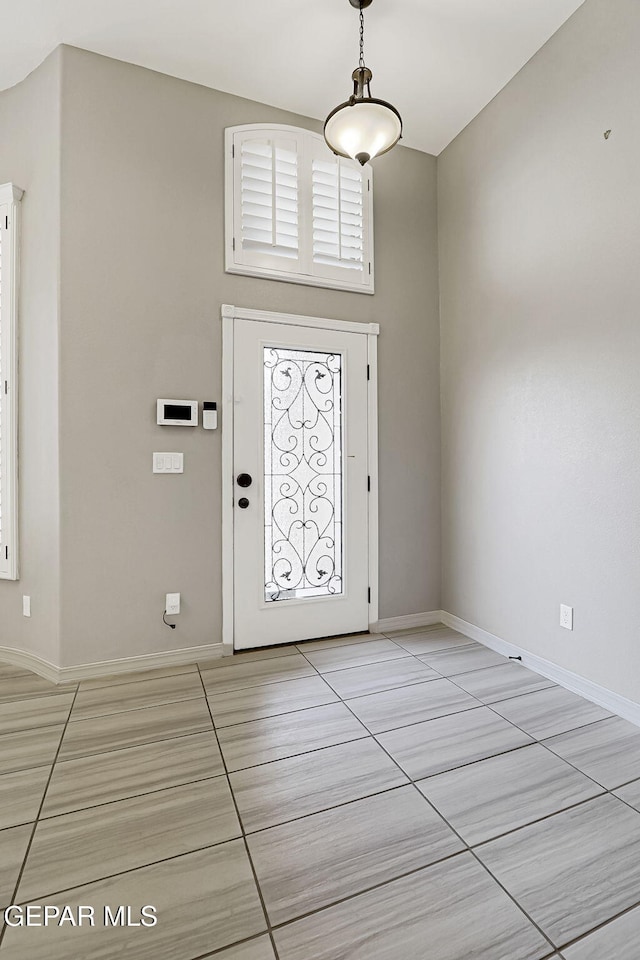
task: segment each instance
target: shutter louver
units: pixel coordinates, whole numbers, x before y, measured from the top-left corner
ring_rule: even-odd
[[[314,159],[312,166],[313,231],[313,263],[362,272],[364,268],[363,178],[359,171],[340,160],[326,160]]]
[[[240,179],[241,225],[241,242],[243,253],[265,254],[269,256],[294,260],[298,260],[298,163],[296,143],[276,140],[244,139],[241,145]]]

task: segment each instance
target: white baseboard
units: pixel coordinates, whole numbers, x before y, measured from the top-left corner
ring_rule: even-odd
[[[555,682],[565,688],[606,709],[640,727],[640,704],[622,696],[584,677],[554,663],[527,651],[445,611],[441,611],[442,622],[470,638],[505,656],[517,656],[522,658],[522,664],[529,669]]]
[[[132,657],[63,667],[59,667],[33,654],[11,648],[0,647],[0,660],[31,671],[54,683],[70,682],[112,675],[123,674],[145,670],[182,665],[210,659],[216,659],[222,656],[222,643],[211,644]]]
[[[32,672],[54,683],[58,683],[59,679],[58,675],[59,671],[58,667],[46,660],[32,653],[12,648],[0,646],[0,661]]]
[[[550,661],[536,655],[479,627],[445,611],[437,610],[380,620],[371,626],[372,632],[384,632],[428,626],[441,623],[503,655],[521,657],[524,666],[640,727],[640,704]],[[177,666],[221,657],[225,651],[222,643],[211,644],[132,657],[77,665],[60,668],[33,653],[0,646],[0,661],[31,671],[54,683],[70,682],[164,667]]]
[[[432,611],[379,620],[376,624],[372,624],[370,628],[372,632],[376,632],[383,633],[387,631],[407,629],[433,625],[442,622],[443,611]]]

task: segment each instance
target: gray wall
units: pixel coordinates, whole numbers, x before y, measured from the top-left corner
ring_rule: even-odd
[[[26,191],[22,204],[22,223],[19,350],[20,380],[19,417],[21,581],[15,582],[0,580],[0,646],[26,650],[54,663],[59,659],[59,546],[58,419],[58,302],[60,137],[60,51],[55,51],[38,69],[17,86],[0,94],[0,184],[11,181]],[[22,616],[22,594],[32,596],[32,618]]]
[[[443,445],[443,607],[452,613],[635,700],[640,700],[640,267],[640,126],[637,119],[640,84],[640,6],[636,0],[589,0],[439,158]],[[558,626],[560,602],[575,606],[575,629],[571,634]]]
[[[401,147],[375,164],[376,293],[374,297],[226,275],[223,266],[223,135],[225,126],[248,122],[281,121],[318,129],[314,121],[65,46],[62,89],[61,390],[62,629],[64,665],[220,641],[221,626],[220,487],[220,434],[155,426],[154,400],[163,396],[221,400],[221,304],[380,323],[380,518],[381,522],[380,617],[437,609],[440,597],[440,524],[439,353],[435,158]],[[157,449],[185,450],[185,474],[181,478],[152,476],[151,453]],[[160,622],[165,592],[181,591],[184,610],[173,633]]]

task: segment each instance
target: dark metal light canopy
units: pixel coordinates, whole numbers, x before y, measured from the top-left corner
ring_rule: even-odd
[[[360,13],[360,54],[359,65],[353,72],[354,91],[349,100],[335,108],[328,116],[324,128],[325,141],[335,154],[357,160],[363,165],[378,156],[392,149],[402,136],[402,119],[397,109],[387,102],[371,97],[370,84],[372,73],[364,64],[364,17],[363,10],[371,4],[372,0],[348,0]]]

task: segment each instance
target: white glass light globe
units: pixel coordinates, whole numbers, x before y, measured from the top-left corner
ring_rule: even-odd
[[[382,102],[367,98],[357,99],[352,104],[348,102],[331,114],[326,122],[324,132],[327,143],[334,152],[357,160],[363,164],[392,148],[402,135],[402,121],[394,110]]]

